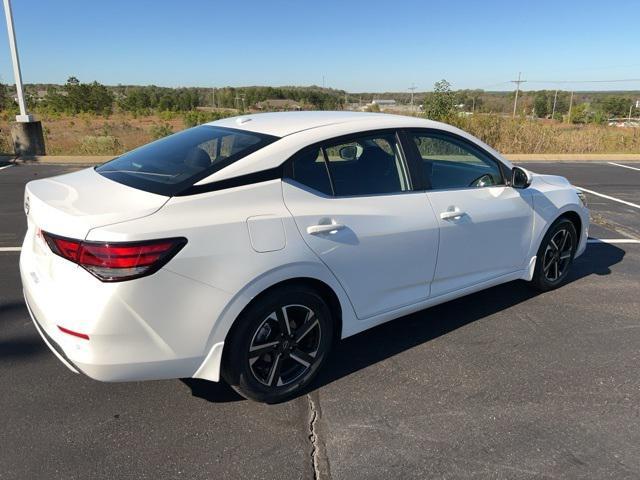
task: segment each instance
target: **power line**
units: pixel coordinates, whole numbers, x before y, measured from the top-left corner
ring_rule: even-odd
[[[528,83],[555,83],[559,84],[578,83],[608,83],[631,82],[640,82],[640,78],[633,78],[629,79],[625,79],[603,80],[529,80]]]
[[[500,82],[476,88],[480,90],[484,90],[487,88],[499,86],[504,85],[511,83],[510,81],[506,81],[504,82]]]

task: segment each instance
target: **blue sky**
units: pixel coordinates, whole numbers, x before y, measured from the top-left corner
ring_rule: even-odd
[[[324,77],[326,86],[352,91],[401,91],[413,84],[426,91],[438,80],[445,77],[456,88],[512,89],[514,85],[503,83],[515,78],[520,70],[528,80],[586,80],[640,78],[640,0],[595,1],[499,0],[469,1],[332,1],[280,1],[128,0],[12,0],[24,81],[63,83],[71,74],[86,82],[95,80],[107,84],[153,84],[166,86],[321,85]],[[5,21],[0,22],[0,82],[13,83]],[[615,84],[564,84],[563,89],[640,89],[640,81]],[[556,88],[554,84],[528,83],[524,89]]]

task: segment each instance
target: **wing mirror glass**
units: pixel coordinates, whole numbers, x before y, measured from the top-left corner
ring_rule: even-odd
[[[356,159],[357,155],[357,147],[354,145],[347,145],[339,149],[339,155],[342,160],[352,160]]]
[[[522,189],[529,187],[532,181],[532,177],[530,173],[526,170],[517,166],[512,168],[512,176],[511,183],[512,187]]]

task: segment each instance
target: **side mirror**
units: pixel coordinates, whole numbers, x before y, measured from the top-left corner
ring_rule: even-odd
[[[352,160],[356,159],[357,155],[357,147],[354,145],[347,145],[339,149],[339,155],[342,160]]]
[[[532,177],[530,172],[522,168],[515,166],[512,170],[511,186],[514,188],[523,189],[529,187],[532,181]]]

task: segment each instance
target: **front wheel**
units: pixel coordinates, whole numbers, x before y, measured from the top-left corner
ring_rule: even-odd
[[[537,254],[536,265],[531,283],[536,288],[541,291],[548,291],[559,287],[566,279],[574,258],[578,240],[576,230],[572,222],[566,219],[561,219],[553,224],[543,239]]]
[[[287,286],[270,292],[255,302],[240,316],[225,345],[222,374],[225,381],[240,394],[246,398],[267,403],[277,403],[296,395],[312,380],[329,352],[333,337],[333,322],[330,311],[322,297],[306,286]]]

